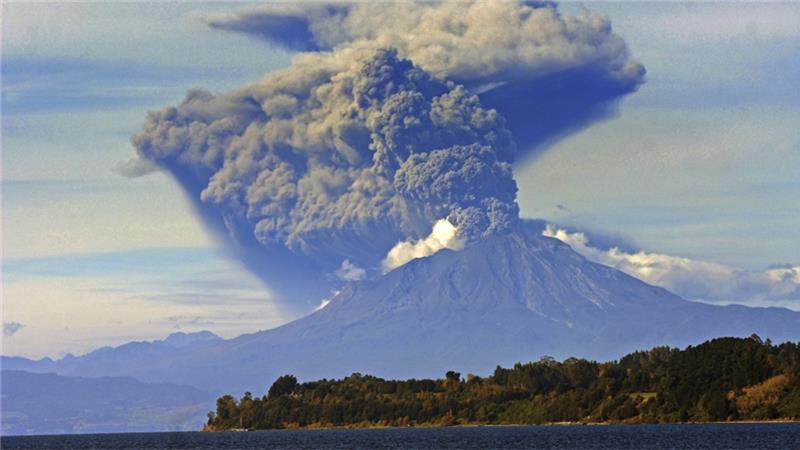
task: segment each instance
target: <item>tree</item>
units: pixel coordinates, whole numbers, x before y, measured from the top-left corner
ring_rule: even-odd
[[[232,426],[234,423],[238,423],[238,409],[236,401],[231,395],[224,395],[217,400],[217,410],[216,415],[218,424],[225,426]]]
[[[322,380],[300,384],[293,375],[284,375],[274,382],[265,398],[255,398],[247,391],[238,403],[229,394],[217,400],[217,414],[210,414],[208,429],[255,428],[259,429],[335,425],[450,425],[458,423],[506,424],[559,422],[563,421],[664,422],[785,418],[800,418],[800,343],[787,343],[776,346],[749,338],[720,338],[681,350],[661,347],[628,355],[616,361],[602,363],[572,358],[561,362],[548,358],[507,368],[497,367],[492,375],[482,378],[468,375],[465,383],[458,372],[448,370],[443,379],[387,380],[357,373],[339,380]]]
[[[279,397],[283,395],[287,395],[292,393],[297,386],[298,382],[296,377],[292,375],[285,375],[278,378],[269,389],[268,394],[268,398],[274,398]]]

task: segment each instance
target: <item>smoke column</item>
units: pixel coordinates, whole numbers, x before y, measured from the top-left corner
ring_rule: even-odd
[[[225,16],[203,18],[211,27],[253,35],[271,44],[299,51],[290,66],[229,93],[216,94],[200,89],[191,90],[181,104],[150,113],[143,129],[132,139],[140,159],[171,174],[183,188],[199,216],[225,247],[266,283],[284,303],[307,311],[345,280],[376,276],[408,258],[389,259],[386,255],[419,254],[457,246],[514,228],[519,216],[512,167],[515,157],[531,156],[560,135],[613,112],[615,101],[642,83],[645,69],[631,58],[623,41],[613,33],[607,20],[584,11],[576,16],[562,16],[553,3],[404,3],[265,6]],[[435,238],[445,222],[456,231],[450,241]]]

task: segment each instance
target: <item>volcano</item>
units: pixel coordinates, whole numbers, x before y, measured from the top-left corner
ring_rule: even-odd
[[[520,225],[516,230],[480,240],[460,251],[443,250],[428,258],[416,259],[374,280],[349,283],[325,308],[281,327],[228,339],[198,339],[180,347],[161,341],[101,349],[83,356],[24,364],[15,361],[12,368],[77,376],[130,376],[143,381],[185,384],[220,393],[262,392],[278,376],[289,373],[304,379],[340,377],[357,371],[390,378],[437,377],[452,369],[464,373],[487,374],[497,366],[549,356],[561,359],[572,356],[600,360],[612,360],[632,351],[663,345],[684,346],[721,336],[748,336],[754,333],[777,341],[800,340],[800,313],[780,308],[752,308],[741,306],[717,306],[689,301],[609,267],[588,261],[562,242]]]

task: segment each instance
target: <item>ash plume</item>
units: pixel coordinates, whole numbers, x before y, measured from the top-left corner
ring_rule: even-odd
[[[319,3],[300,5],[263,5],[228,14],[201,17],[212,28],[246,34],[287,49],[314,52],[337,52],[344,48],[389,47],[397,48],[400,56],[412,60],[417,66],[439,78],[452,80],[479,94],[484,105],[496,109],[505,116],[519,146],[519,156],[532,156],[559,137],[616,113],[616,103],[619,98],[635,90],[644,80],[645,70],[642,64],[632,58],[624,40],[615,34],[608,19],[584,9],[576,14],[562,14],[554,2],[515,1],[435,2],[394,1],[389,2]],[[290,32],[284,24],[292,24]]]
[[[342,280],[356,276],[342,268],[358,268],[358,279],[380,274],[385,256],[399,243],[424,242],[434,224],[446,220],[465,244],[515,227],[519,215],[512,169],[515,156],[529,154],[563,131],[577,128],[612,108],[614,101],[641,83],[644,69],[630,58],[623,41],[612,33],[607,20],[587,13],[562,17],[555,5],[500,2],[461,4],[410,3],[267,6],[206,20],[215,28],[247,33],[284,47],[299,51],[290,66],[227,94],[193,89],[179,105],[150,113],[142,131],[132,138],[140,158],[172,175],[179,182],[204,223],[232,253],[288,303],[314,305]]]

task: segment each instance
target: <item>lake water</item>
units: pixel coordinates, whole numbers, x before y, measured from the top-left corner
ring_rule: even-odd
[[[443,448],[512,449],[531,448],[580,449],[710,448],[741,449],[800,449],[800,424],[697,424],[663,425],[563,426],[421,428],[304,430],[284,430],[232,433],[211,433],[185,432],[3,437],[0,441],[2,449],[257,449],[267,448],[284,449],[376,449]]]

